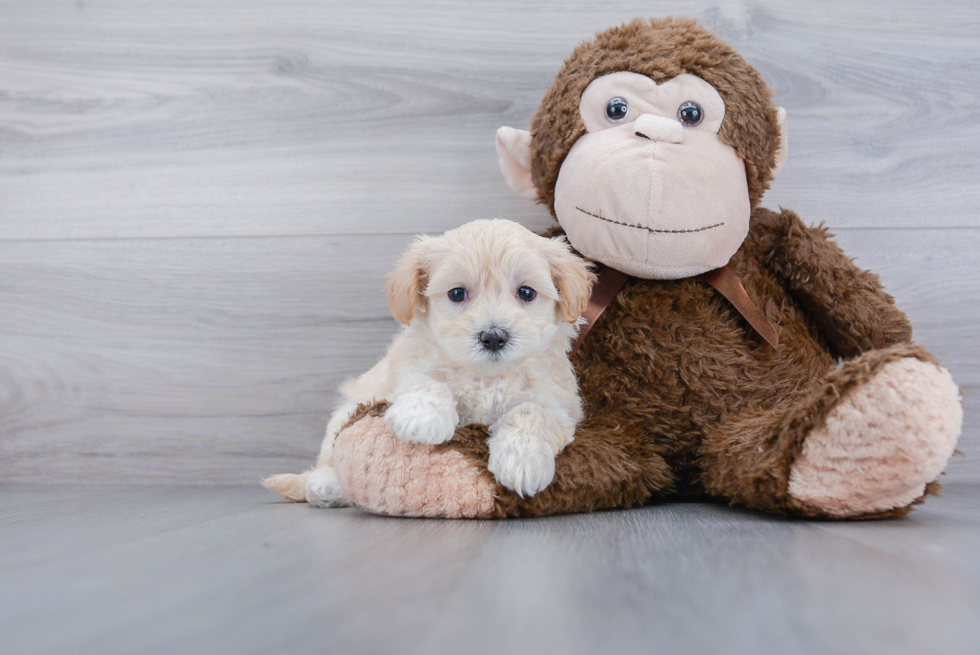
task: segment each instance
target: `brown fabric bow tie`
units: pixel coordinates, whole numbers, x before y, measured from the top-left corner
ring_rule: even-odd
[[[761,337],[774,348],[778,348],[779,339],[777,330],[765,317],[748,295],[736,274],[727,265],[702,274],[696,277],[711,286],[727,299]],[[629,275],[594,261],[598,278],[593,288],[591,297],[587,307],[582,316],[587,322],[581,326],[577,337],[570,350],[570,354],[576,352],[595,323],[625,284]]]

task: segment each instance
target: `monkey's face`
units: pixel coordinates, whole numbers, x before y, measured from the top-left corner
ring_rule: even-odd
[[[574,143],[560,168],[555,188],[555,213],[573,246],[586,256],[636,277],[672,280],[692,276],[725,265],[747,235],[751,210],[744,163],[733,148],[720,140],[718,133],[725,115],[725,102],[711,85],[695,75],[682,74],[659,85],[647,76],[629,72],[618,72],[593,79],[580,98],[579,111],[587,132]]]

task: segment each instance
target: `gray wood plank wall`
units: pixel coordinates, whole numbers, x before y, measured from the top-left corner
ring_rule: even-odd
[[[937,352],[967,394],[963,450],[946,479],[980,482],[980,354],[975,339],[980,311],[980,159],[980,10],[975,2],[614,2],[354,2],[193,0],[160,2],[18,0],[0,2],[0,482],[119,481],[238,483],[305,466],[315,452],[339,381],[370,366],[395,330],[379,288],[390,263],[416,232],[439,232],[474,218],[504,216],[540,229],[551,221],[544,209],[512,196],[498,174],[492,136],[500,124],[524,127],[563,58],[590,33],[636,16],[692,15],[731,42],[760,70],[790,114],[790,160],[763,203],[794,208],[809,222],[826,221],[859,264],[877,271],[915,324],[917,339]]]

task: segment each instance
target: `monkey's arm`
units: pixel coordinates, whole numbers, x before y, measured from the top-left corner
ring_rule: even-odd
[[[753,213],[753,223],[761,224],[764,242],[763,252],[771,271],[782,277],[791,293],[803,306],[831,345],[833,355],[850,358],[871,350],[911,341],[912,329],[907,317],[895,306],[893,298],[885,292],[877,275],[858,268],[830,238],[824,226],[807,227],[796,214],[788,210],[778,213],[760,209]]]
[[[451,442],[435,446],[406,442],[397,438],[382,418],[386,404],[360,408],[355,421],[339,433],[334,449],[335,472],[342,489],[356,505],[377,514],[455,518],[497,518],[561,514],[637,506],[665,496],[674,485],[674,474],[659,452],[661,446],[638,424],[618,416],[599,416],[584,419],[573,439],[556,458],[553,482],[532,497],[522,497],[497,482],[487,468],[490,456],[489,433],[484,425],[459,426]]]

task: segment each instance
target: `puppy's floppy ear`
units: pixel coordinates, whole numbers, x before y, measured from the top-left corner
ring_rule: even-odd
[[[410,322],[416,311],[424,311],[426,299],[423,294],[436,239],[432,237],[420,236],[400,258],[395,269],[388,274],[385,289],[388,296],[389,307],[393,317],[401,323],[406,324]]]
[[[584,312],[590,298],[592,287],[597,278],[591,269],[591,265],[579,256],[573,253],[563,237],[552,238],[552,252],[549,258],[553,277],[558,290],[559,300],[559,306],[564,320],[574,323]]]

